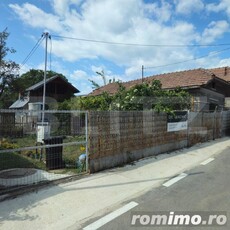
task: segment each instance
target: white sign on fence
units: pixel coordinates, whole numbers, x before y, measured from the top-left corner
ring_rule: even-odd
[[[174,114],[168,114],[167,117],[167,131],[170,132],[178,131],[183,130],[187,130],[188,126],[188,115],[187,111],[175,111]]]

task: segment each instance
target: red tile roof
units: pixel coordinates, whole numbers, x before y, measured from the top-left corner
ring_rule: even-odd
[[[160,80],[160,81],[162,85],[162,89],[175,89],[176,87],[187,88],[194,88],[199,87],[203,85],[205,85],[211,80],[216,77],[225,80],[229,79],[230,82],[230,68],[228,67],[221,67],[223,68],[209,69],[196,69],[169,73],[151,76],[143,79],[144,82],[150,83],[154,80]],[[116,83],[111,83],[107,85],[93,91],[90,95],[94,96],[102,94],[103,92],[107,92],[110,94],[114,94],[117,92],[118,88],[118,84]],[[128,89],[138,84],[142,84],[142,79],[138,79],[136,80],[130,81],[122,83],[122,85],[126,87]],[[224,69],[227,68],[227,70]]]
[[[213,73],[218,77],[226,81],[230,82],[230,67],[219,67],[221,68],[210,69],[206,70],[211,72]]]

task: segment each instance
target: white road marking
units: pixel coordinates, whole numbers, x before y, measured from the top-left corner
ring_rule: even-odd
[[[170,180],[163,184],[163,186],[168,187],[172,185],[182,179],[186,177],[188,175],[185,173],[181,173],[181,174],[174,178],[173,178]]]
[[[214,159],[215,158],[210,158],[201,163],[201,165],[205,165],[213,161]]]
[[[100,219],[89,225],[82,229],[85,230],[95,230],[101,227],[107,223],[111,221],[116,218],[125,213],[131,209],[137,206],[139,204],[135,202],[131,202],[129,203],[117,210],[105,216]]]

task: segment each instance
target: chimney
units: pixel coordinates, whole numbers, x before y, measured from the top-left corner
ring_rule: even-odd
[[[227,74],[227,67],[225,67],[224,76],[228,75]]]

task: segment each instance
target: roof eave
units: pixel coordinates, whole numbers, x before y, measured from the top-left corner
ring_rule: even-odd
[[[192,89],[199,88],[204,85],[206,84],[202,84],[202,85],[187,86],[181,86],[183,87],[180,86],[167,88],[163,88],[163,90],[173,90],[177,88],[183,89],[187,90],[185,89]]]

